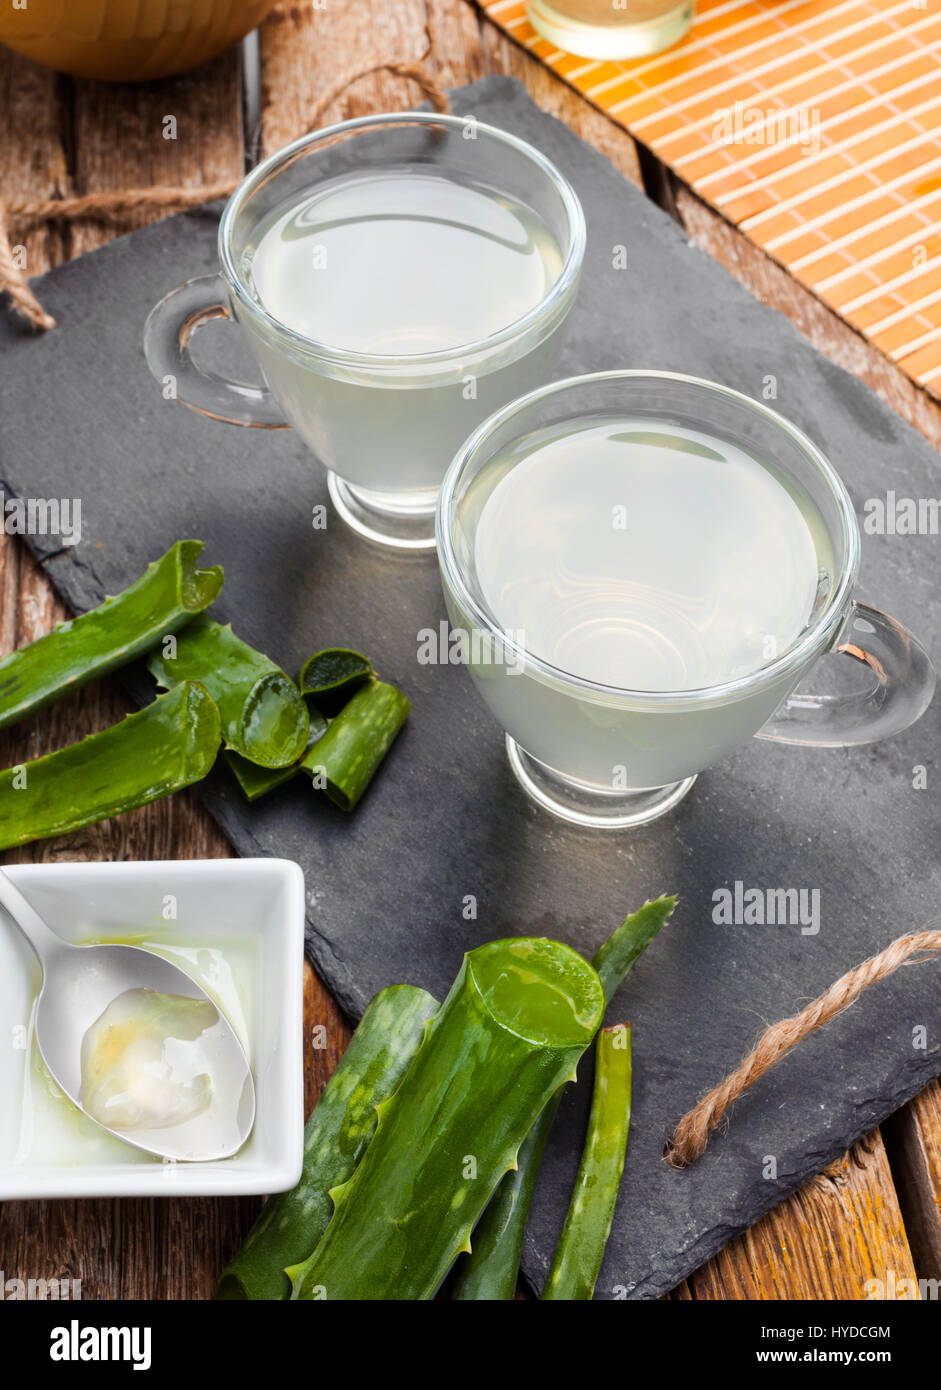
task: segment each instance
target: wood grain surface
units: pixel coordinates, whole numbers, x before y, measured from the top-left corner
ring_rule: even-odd
[[[465,0],[358,0],[355,5],[325,5],[296,0],[275,10],[261,30],[260,131],[244,131],[242,67],[237,50],[195,72],[144,87],[96,84],[54,75],[0,49],[0,187],[7,196],[46,196],[166,182],[194,187],[242,172],[246,148],[267,153],[306,129],[314,106],[344,72],[373,61],[414,61],[432,44],[428,65],[442,83],[455,86],[495,71],[519,77],[540,107],[560,117],[673,212],[697,241],[761,298],[787,314],[817,347],[864,379],[935,444],[941,443],[941,410],[874,349],[644,154],[628,136],[492,26]],[[670,1296],[675,1299],[859,1299],[868,1280],[892,1268],[899,1279],[941,1275],[941,1088],[936,1082],[886,1125],[725,1249]],[[5,1203],[0,1210],[0,1267],[10,1276],[81,1279],[84,1298],[207,1298],[225,1258],[236,1248],[260,1205],[254,1198]],[[6,854],[4,861],[225,857],[233,851],[192,794],[184,794],[77,834]],[[107,680],[55,706],[0,740],[2,766],[30,758],[115,722],[129,709],[125,698]],[[31,641],[65,616],[41,570],[19,543],[0,534],[0,652]],[[306,1100],[310,1109],[347,1043],[350,1027],[309,967],[305,985],[305,1029],[326,1025],[328,1048],[305,1052]],[[421,98],[416,85],[390,73],[373,73],[357,82],[326,115],[327,120],[412,105]],[[31,276],[104,241],[114,232],[89,222],[68,230],[54,224],[30,234],[24,245]]]

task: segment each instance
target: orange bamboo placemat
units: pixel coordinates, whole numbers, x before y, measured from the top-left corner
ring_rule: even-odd
[[[524,0],[480,0],[488,16],[654,152],[706,200],[902,367],[914,381],[941,395],[941,7],[936,0],[697,0],[694,28],[678,46],[653,57],[628,63],[592,61],[559,52],[537,35],[526,20]]]

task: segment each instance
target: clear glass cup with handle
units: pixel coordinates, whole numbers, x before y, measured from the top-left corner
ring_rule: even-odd
[[[721,760],[751,736],[804,746],[843,747],[879,741],[906,729],[925,712],[935,689],[935,671],[922,645],[898,621],[854,598],[860,560],[860,534],[850,497],[832,465],[806,435],[767,406],[717,383],[665,372],[616,371],[569,379],[537,389],[484,421],[456,454],[442,486],[437,515],[438,555],[447,608],[477,688],[503,730],[512,769],[529,797],[561,818],[581,825],[618,828],[643,824],[669,811],[690,791],[697,773]],[[596,476],[584,447],[558,456],[573,475],[555,474],[548,504],[534,468],[539,442],[626,417],[639,426],[634,438],[657,443],[666,429],[682,432],[694,485],[697,468],[733,469],[727,458],[700,443],[709,438],[726,442],[729,457],[759,457],[776,480],[768,485],[801,499],[813,519],[820,566],[807,619],[784,647],[757,654],[755,668],[698,688],[629,688],[605,683],[530,649],[526,631],[495,610],[494,592],[505,595],[512,611],[555,623],[564,650],[581,651],[589,639],[632,623],[657,649],[655,658],[673,658],[684,615],[665,633],[657,632],[663,593],[647,592],[635,573],[628,586],[605,570],[614,542],[600,530],[573,562],[566,532]],[[677,529],[684,497],[665,515],[639,515],[622,543],[641,548],[655,538],[657,563],[679,536],[696,537],[697,514]],[[863,687],[844,694],[814,695],[801,683],[826,653],[846,654],[865,666]],[[506,584],[494,591],[491,535],[507,496],[528,521],[516,530],[521,554],[503,556]],[[716,604],[705,600],[679,568],[671,598],[698,626],[692,641],[715,637]],[[718,557],[723,582],[760,588],[754,546],[736,555]],[[733,487],[717,512],[705,493],[694,502],[704,528],[713,523],[732,553],[736,531],[724,529],[723,511],[734,521],[739,500]],[[573,606],[569,631],[560,616],[569,601]],[[611,592],[610,612],[596,595]],[[701,592],[707,593],[712,576],[703,572]],[[768,544],[781,541],[772,525]]]
[[[220,273],[191,280],[166,296],[148,316],[143,343],[150,370],[183,403],[219,421],[266,428],[293,426],[328,470],[332,501],[350,526],[374,541],[409,550],[434,546],[434,509],[440,481],[455,450],[475,425],[501,405],[551,377],[565,320],[575,296],[585,247],[585,219],[569,181],[538,150],[513,135],[472,119],[420,111],[350,120],[306,136],[267,158],[246,177],[225,206],[218,233]],[[262,386],[227,379],[193,357],[192,338],[204,323],[218,317],[234,318],[265,380]]]

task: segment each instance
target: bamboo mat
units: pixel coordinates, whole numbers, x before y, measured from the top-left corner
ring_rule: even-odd
[[[649,148],[701,196],[888,355],[917,383],[941,395],[941,7],[933,0],[697,0],[695,23],[684,41],[667,52],[630,63],[591,61],[562,53],[537,36],[526,20],[524,0],[481,0],[489,17]]]

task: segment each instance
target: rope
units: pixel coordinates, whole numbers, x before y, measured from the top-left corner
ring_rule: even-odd
[[[902,965],[920,963],[941,953],[941,931],[935,930],[901,936],[882,951],[846,973],[822,995],[797,1014],[769,1026],[735,1070],[699,1101],[697,1105],[681,1119],[665,1149],[665,1160],[673,1167],[682,1168],[694,1163],[704,1152],[712,1134],[736,1101],[799,1043],[851,1006],[867,988],[890,975]]]

